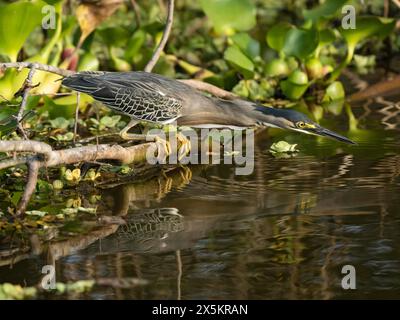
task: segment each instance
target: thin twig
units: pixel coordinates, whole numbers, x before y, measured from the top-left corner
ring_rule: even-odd
[[[0,170],[11,167],[14,167],[19,165],[24,164],[26,163],[28,158],[27,157],[24,157],[20,158],[13,158],[5,159],[0,161]]]
[[[135,0],[132,0],[130,1],[134,12],[136,24],[136,27],[139,29],[141,25],[140,11],[138,6]]]
[[[151,72],[158,60],[168,40],[169,36],[172,26],[173,22],[174,4],[174,0],[168,0],[168,11],[166,24],[163,33],[161,40],[153,54],[152,58],[151,58],[147,64],[144,69],[144,71],[149,72]]]
[[[34,74],[36,70],[34,64],[30,69],[27,77],[23,85],[23,94],[21,104],[16,118],[17,120],[17,125],[19,130],[22,134],[23,135],[25,140],[29,139],[28,138],[23,128],[22,120],[26,107],[27,101],[29,94],[29,92],[32,86],[32,79]]]
[[[75,112],[74,132],[73,142],[74,142],[75,144],[77,135],[78,121],[79,114],[80,98],[80,92],[77,92],[76,99],[77,104]]]
[[[9,63],[0,63],[0,69],[15,68],[19,69],[26,68],[30,69],[34,67],[35,69],[52,73],[57,74],[64,77],[69,76],[75,73],[74,71],[63,69],[49,65],[47,65],[39,63],[23,62],[13,62]]]

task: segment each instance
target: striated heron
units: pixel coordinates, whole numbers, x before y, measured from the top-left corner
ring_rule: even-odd
[[[278,109],[266,107],[250,101],[240,99],[226,100],[207,96],[183,83],[157,74],[144,72],[110,72],[95,71],[91,72],[80,72],[63,79],[62,84],[74,90],[88,94],[108,107],[118,112],[131,117],[131,121],[120,133],[121,137],[125,139],[143,140],[145,136],[137,134],[129,134],[128,130],[141,121],[145,121],[160,124],[167,124],[176,121],[178,125],[183,125],[193,127],[222,128],[244,128],[260,126],[274,127],[291,130],[303,133],[329,137],[346,143],[355,144],[351,140],[334,132],[322,127],[303,114],[289,109]],[[177,136],[182,145],[185,144],[185,138]],[[168,144],[163,145],[168,150]]]

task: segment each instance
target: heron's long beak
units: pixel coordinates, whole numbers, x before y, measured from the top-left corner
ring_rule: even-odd
[[[332,131],[322,127],[317,127],[317,128],[312,130],[313,133],[320,136],[324,136],[332,138],[336,140],[344,142],[350,144],[356,144],[355,142],[351,140]]]

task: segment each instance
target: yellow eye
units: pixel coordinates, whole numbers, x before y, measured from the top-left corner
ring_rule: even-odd
[[[299,128],[305,128],[306,126],[306,124],[302,121],[300,121],[296,123],[296,126]]]

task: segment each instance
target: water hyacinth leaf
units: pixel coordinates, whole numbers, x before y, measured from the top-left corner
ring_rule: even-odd
[[[66,105],[59,104],[57,100],[57,103],[52,99],[46,96],[43,97],[44,103],[44,107],[42,108],[42,112],[47,111],[49,112],[49,115],[50,119],[54,119],[58,117],[62,117],[68,119],[73,118],[75,114],[76,104]],[[76,98],[75,96],[75,100],[76,102]]]
[[[117,26],[119,27],[111,27],[103,28],[96,30],[96,36],[97,34],[101,37],[101,41],[109,47],[125,47],[130,35],[129,31],[127,29]]]
[[[140,51],[146,39],[146,33],[142,30],[137,30],[130,38],[127,43],[124,55],[125,59],[128,61],[132,60]]]
[[[26,1],[19,1],[6,5],[0,5],[0,53],[8,56],[12,62],[16,62],[18,53],[33,30],[40,25],[42,18],[41,8],[46,4],[40,1],[34,1],[30,2]]]
[[[266,74],[266,75],[274,77],[275,76],[284,76],[288,74],[290,70],[287,62],[283,59],[273,59],[265,65],[264,70]]]
[[[287,34],[290,30],[294,28],[291,24],[285,22],[283,23],[279,23],[275,25],[268,31],[266,41],[267,39],[267,44],[273,49],[279,52],[283,49],[285,42],[285,38]]]
[[[95,71],[99,69],[99,60],[93,53],[89,52],[86,52],[79,60],[79,61],[77,69],[79,71]]]
[[[253,2],[249,0],[201,0],[200,5],[210,20],[214,28],[217,33],[230,35],[237,31],[248,31],[256,25],[256,8]]]
[[[119,121],[120,121],[121,117],[120,115],[116,115],[111,117],[109,116],[105,116],[101,118],[100,123],[101,124],[109,128],[112,128],[116,126]]]
[[[65,129],[67,129],[70,124],[70,121],[62,117],[58,117],[54,119],[49,121],[52,128]]]
[[[283,49],[286,55],[294,56],[302,60],[306,58],[313,53],[318,46],[319,42],[319,36],[317,30],[313,29],[308,30],[302,29],[294,28],[289,30],[285,37]]]
[[[304,14],[305,19],[307,19],[315,21],[321,18],[331,17],[338,13],[341,8],[349,1],[347,0],[327,0],[322,4],[312,9],[303,11],[303,16]]]
[[[280,82],[280,87],[284,95],[291,100],[297,100],[301,98],[304,94],[308,88],[308,85],[298,85],[293,83],[288,80],[284,80]]]
[[[329,85],[326,90],[326,94],[328,99],[331,100],[335,100],[344,99],[345,95],[345,92],[342,83],[339,81],[335,81]]]
[[[349,47],[355,47],[357,43],[371,36],[377,36],[382,39],[389,35],[393,30],[395,26],[396,21],[393,19],[379,17],[373,16],[364,16],[362,17],[358,17],[356,21],[356,29],[349,29],[339,28],[340,32],[345,39]]]
[[[251,37],[246,33],[237,33],[231,37],[231,39],[242,51],[244,53],[251,59],[253,59],[258,56],[260,55],[260,43]]]
[[[326,29],[319,31],[319,46],[323,46],[327,44],[329,44],[335,41],[337,37],[335,33],[336,29],[332,30],[333,29]]]
[[[228,47],[224,54],[224,56],[225,60],[229,62],[235,69],[241,73],[247,78],[251,78],[253,75],[254,69],[254,65],[252,61],[236,46],[231,46],[229,47]]]
[[[279,158],[289,158],[295,155],[296,155],[299,150],[296,148],[298,144],[291,144],[285,141],[278,141],[280,142],[273,143],[270,147],[269,151],[274,157]]]

